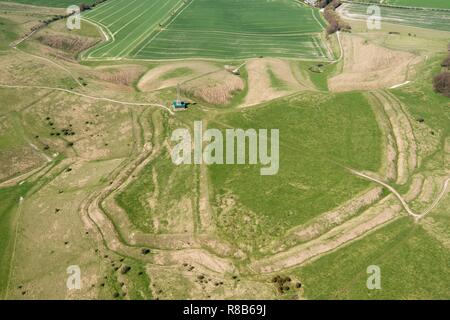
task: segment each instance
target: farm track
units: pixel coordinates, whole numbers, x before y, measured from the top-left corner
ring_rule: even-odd
[[[17,47],[18,44],[10,44],[13,49],[31,57],[47,62],[53,65],[69,74],[71,77],[77,84],[80,88],[83,88],[83,85],[77,77],[67,68],[47,58],[32,54],[26,52],[18,48]],[[28,38],[23,39],[20,43],[23,41],[28,39],[30,37],[26,37]]]
[[[413,217],[416,222],[420,220],[434,209],[439,203],[447,191],[448,186],[450,182],[450,177],[445,180],[441,191],[431,205],[426,210],[421,213],[417,213],[413,211],[403,197],[392,187],[386,183],[370,175],[351,169],[349,169],[352,173],[358,176],[369,180],[377,183],[388,189],[393,194],[394,194],[401,203],[406,212]]]

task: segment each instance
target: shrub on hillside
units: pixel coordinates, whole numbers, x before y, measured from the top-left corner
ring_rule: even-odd
[[[341,30],[346,31],[352,30],[351,29],[350,25],[343,21],[339,15],[335,12],[335,9],[341,5],[341,4],[340,0],[334,0],[330,2],[329,2],[325,8],[324,12],[324,16],[328,23],[329,24],[326,30],[329,35]]]
[[[450,68],[450,56],[448,57],[442,62],[441,66],[448,69]]]
[[[436,91],[448,97],[450,97],[450,72],[443,72],[435,77],[433,82],[434,88]]]

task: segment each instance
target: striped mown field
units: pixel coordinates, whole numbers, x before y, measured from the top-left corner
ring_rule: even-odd
[[[106,3],[85,14],[84,18],[100,26],[110,40],[83,54],[85,59],[117,59],[124,58],[157,60],[195,58],[227,59],[246,58],[261,56],[282,57],[286,58],[327,60],[332,58],[328,49],[322,42],[321,33],[325,25],[318,10],[304,6],[292,0],[130,0],[111,0]]]
[[[437,11],[417,9],[386,7],[380,7],[381,11],[382,22],[407,25],[408,26],[447,31],[450,31],[450,11]],[[367,13],[367,5],[353,3],[351,4],[344,4],[340,9],[344,16],[352,19],[367,20],[369,16]]]
[[[450,9],[450,1],[446,0],[351,0],[349,1],[360,2],[375,4],[381,4],[394,6],[417,7],[427,8],[440,9]]]

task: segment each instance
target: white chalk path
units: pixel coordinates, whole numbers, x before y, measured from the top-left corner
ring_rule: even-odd
[[[53,87],[39,86],[14,85],[13,85],[0,84],[0,87],[17,89],[24,88],[40,89],[60,91],[83,97],[94,100],[111,102],[123,105],[134,106],[148,106],[157,107],[167,110],[172,116],[175,113],[168,107],[161,104],[155,103],[133,102],[126,102],[112,99],[104,97],[98,97],[92,96],[82,93],[66,89]]]
[[[412,216],[416,222],[423,218],[435,208],[439,203],[442,198],[443,198],[447,191],[448,186],[450,182],[450,178],[447,178],[444,183],[441,191],[431,205],[426,210],[421,213],[417,213],[412,210],[402,196],[392,187],[386,183],[376,178],[355,170],[347,168],[351,172],[356,175],[379,184],[386,188],[394,194],[398,199],[408,214]]]

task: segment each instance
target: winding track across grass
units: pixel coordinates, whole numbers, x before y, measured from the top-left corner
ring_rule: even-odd
[[[358,176],[377,183],[388,189],[390,191],[396,196],[401,203],[403,207],[414,219],[417,222],[433,210],[439,203],[442,198],[446,193],[448,186],[450,182],[450,178],[447,178],[444,182],[441,192],[439,194],[430,206],[430,207],[421,213],[417,213],[412,210],[404,199],[393,187],[377,178],[373,177],[369,175],[352,169],[347,169],[352,173]]]
[[[95,100],[104,101],[130,106],[149,106],[162,108],[168,111],[172,116],[175,113],[168,107],[161,104],[155,103],[128,102],[121,101],[108,98],[104,97],[98,97],[92,96],[82,93],[66,89],[54,87],[38,86],[14,85],[0,84],[0,87],[7,88],[14,88],[18,89],[23,88],[29,88],[40,89],[60,91]]]

